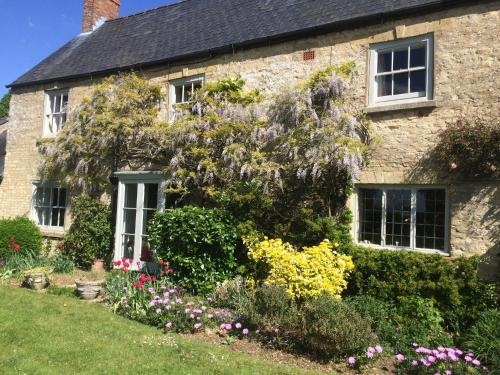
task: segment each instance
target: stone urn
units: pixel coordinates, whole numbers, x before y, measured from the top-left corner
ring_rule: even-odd
[[[77,279],[75,282],[78,294],[82,299],[87,300],[92,300],[96,298],[101,291],[104,280],[97,280],[93,281]]]
[[[34,290],[41,290],[46,288],[49,284],[49,280],[47,276],[44,272],[34,272],[32,273],[26,274],[24,280],[23,285]]]

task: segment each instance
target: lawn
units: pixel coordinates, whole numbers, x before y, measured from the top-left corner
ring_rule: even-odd
[[[19,288],[0,286],[0,374],[137,374],[141,373],[158,374],[205,374],[317,374],[319,373],[282,365],[233,351],[225,347],[212,345],[177,335],[164,335],[159,330],[116,316],[99,304],[87,303],[70,297],[50,295]]]

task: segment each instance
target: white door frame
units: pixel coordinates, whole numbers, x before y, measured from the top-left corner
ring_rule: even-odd
[[[144,190],[145,184],[154,183],[158,184],[158,189],[157,210],[163,210],[165,203],[165,195],[162,186],[163,179],[161,174],[157,172],[118,172],[114,174],[118,179],[118,186],[117,209],[115,233],[115,242],[113,259],[116,261],[123,259],[124,253],[122,243],[122,234],[124,230],[124,215],[123,215],[125,199],[125,184],[137,184],[136,210],[136,214],[134,238],[134,257],[133,267],[136,268],[138,260],[140,262],[142,243],[142,235],[144,207]]]

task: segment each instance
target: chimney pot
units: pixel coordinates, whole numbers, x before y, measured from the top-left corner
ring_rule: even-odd
[[[120,0],[84,0],[84,1],[82,32],[90,32],[104,20],[108,20],[116,18],[119,16],[120,4]]]

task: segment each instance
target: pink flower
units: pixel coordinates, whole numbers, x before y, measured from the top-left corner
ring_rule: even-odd
[[[416,360],[412,360],[411,364],[414,366],[417,366],[418,365],[418,361]]]
[[[378,353],[380,353],[384,350],[383,349],[380,345],[376,345],[375,347],[375,351]]]
[[[472,362],[473,358],[468,355],[467,354],[464,358],[465,361],[468,362]]]
[[[436,357],[435,357],[431,355],[428,356],[428,360],[430,363],[434,363],[436,361]]]
[[[169,321],[166,325],[166,328],[171,328],[172,327],[172,323],[170,322]]]
[[[402,354],[397,354],[395,357],[395,359],[399,362],[401,362],[405,360],[405,356]]]
[[[374,352],[370,351],[367,351],[367,357],[369,358],[373,358]]]
[[[213,314],[207,314],[207,318],[209,319],[213,318]]]
[[[474,364],[476,366],[480,366],[481,363],[480,362],[478,359],[474,359],[472,360],[472,364]]]
[[[370,352],[375,352],[375,349],[372,347],[368,347],[367,351]]]
[[[240,329],[242,327],[241,323],[237,322],[235,325],[236,330],[237,329]]]
[[[457,168],[457,164],[454,162],[453,161],[450,165],[450,167],[452,170]]]
[[[156,309],[156,313],[159,314],[161,313],[161,309],[157,308],[159,309]]]
[[[249,331],[247,328],[245,328],[242,330],[242,334],[244,335],[248,335]]]
[[[347,361],[349,365],[353,365],[357,362],[356,361],[355,357],[352,357],[352,356],[348,358]]]
[[[227,330],[231,330],[232,329],[232,325],[230,323],[226,323],[225,325],[225,329]]]
[[[198,323],[194,324],[194,329],[198,329],[203,325],[201,323]]]
[[[445,375],[452,375],[452,374],[451,370],[446,370],[445,373]]]

